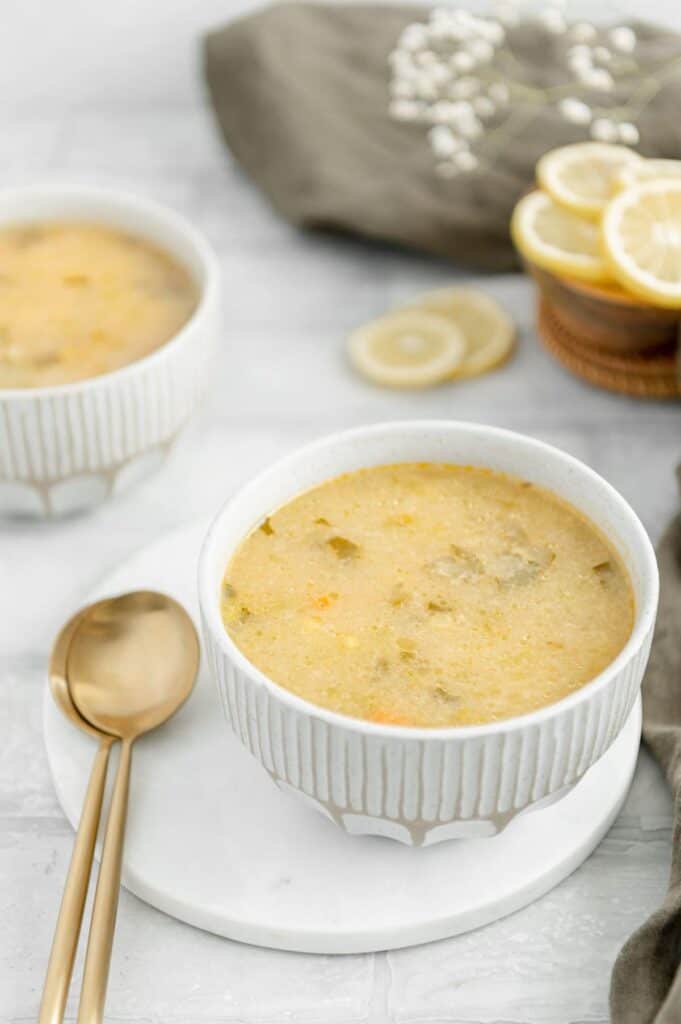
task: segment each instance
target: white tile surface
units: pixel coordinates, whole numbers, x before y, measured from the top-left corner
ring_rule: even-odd
[[[81,102],[84,88],[100,102],[112,105],[127,101],[177,104],[200,95],[196,74],[198,58],[197,36],[227,19],[265,5],[261,0],[201,0],[201,4],[178,0],[119,0],[115,3],[88,3],[84,0],[62,0],[58,3],[47,3],[43,0],[5,0],[0,38],[0,96],[25,104],[48,100],[57,107]],[[590,0],[570,0],[569,8],[578,17],[615,19],[642,16],[679,29],[681,18],[676,0],[650,0],[643,9],[640,0],[607,0],[596,5]],[[464,0],[463,6],[489,12],[489,0]],[[541,7],[541,0],[523,0],[518,7]]]
[[[489,290],[504,300],[523,325],[519,351],[511,365],[483,379],[416,395],[377,391],[353,377],[342,358],[343,336],[352,325],[425,288],[447,283],[457,275],[442,262],[340,239],[303,237],[278,220],[235,168],[219,144],[195,83],[192,34],[236,8],[216,0],[198,6],[168,0],[161,18],[155,5],[125,0],[103,7],[65,0],[46,23],[46,4],[14,4],[0,44],[0,106],[5,105],[0,142],[0,185],[44,178],[107,181],[154,196],[190,216],[213,241],[223,263],[226,300],[223,350],[210,396],[164,474],[88,518],[42,526],[0,525],[0,722],[6,725],[0,752],[0,1024],[34,1020],[71,839],[51,787],[41,741],[40,707],[45,659],[55,630],[100,574],[163,530],[214,510],[236,485],[282,452],[328,430],[383,418],[449,416],[490,422],[534,433],[590,462],[625,493],[656,539],[676,505],[672,470],[681,452],[681,418],[677,407],[638,403],[589,389],[565,374],[538,348],[532,333],[529,287],[510,279],[489,280]],[[423,948],[374,957],[316,958],[249,949],[194,931],[123,894],[108,1008],[110,1021],[263,1024],[371,1021],[464,1024],[605,1024],[609,967],[620,943],[662,898],[670,856],[670,800],[656,767],[644,753],[627,805],[612,832],[593,857],[562,886],[525,911],[476,933]],[[45,69],[41,77],[23,65],[28,45]]]

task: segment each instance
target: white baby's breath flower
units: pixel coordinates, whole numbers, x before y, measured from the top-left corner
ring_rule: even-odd
[[[410,99],[415,97],[415,89],[413,84],[409,81],[403,78],[399,78],[392,81],[390,86],[391,96],[398,98],[405,98]]]
[[[406,99],[396,99],[391,102],[389,109],[390,114],[394,119],[402,121],[412,121],[418,119],[423,110],[422,105],[415,101]]]
[[[441,63],[440,63],[433,67],[431,74],[434,82],[440,86],[443,86],[449,83],[453,77],[451,69]]]
[[[504,41],[505,33],[503,26],[499,22],[487,19],[481,19],[479,31],[483,38],[489,42],[494,46],[498,46]]]
[[[577,22],[572,27],[570,31],[570,35],[575,41],[585,43],[593,41],[597,35],[597,31],[593,24],[586,22]]]
[[[519,18],[518,12],[512,3],[500,3],[495,6],[494,11],[495,16],[502,26],[509,27],[513,27],[518,24]]]
[[[507,84],[502,82],[496,82],[491,84],[488,90],[488,95],[496,104],[503,105],[508,103],[510,96],[510,90]]]
[[[395,75],[396,78],[409,82],[416,88],[419,80],[422,75],[422,70],[414,65],[412,65],[407,68],[403,69],[400,73]]]
[[[578,71],[577,76],[582,84],[591,89],[602,91],[609,91],[612,89],[614,82],[612,75],[606,70],[601,68],[592,67]]]
[[[474,33],[474,31],[468,19],[461,17],[462,13],[461,9],[458,9],[454,12],[455,16],[451,28],[454,38],[462,41],[471,38]]]
[[[456,23],[451,15],[451,12],[444,8],[433,8],[430,13],[427,28],[431,34],[436,30],[448,29],[452,25]]]
[[[437,18],[433,26],[433,30],[437,32],[438,37],[442,39],[450,39],[456,41],[460,41],[468,37],[469,31],[468,27],[460,22],[456,10],[448,10],[443,13],[441,17]]]
[[[445,22],[430,25],[428,29],[429,38],[435,42],[449,39],[458,40],[459,36],[458,27],[455,25],[451,26]]]
[[[453,55],[450,62],[452,67],[459,72],[469,72],[475,67],[475,58],[469,53],[464,51],[460,51]]]
[[[586,61],[593,63],[592,50],[588,45],[582,43],[578,43],[569,47],[567,54],[568,59]]]
[[[458,123],[458,131],[463,138],[470,140],[478,138],[483,133],[483,126],[477,117],[472,118]]]
[[[453,160],[456,166],[463,172],[469,172],[475,170],[477,167],[479,162],[477,157],[469,151],[464,150],[454,155]]]
[[[438,125],[430,129],[428,135],[431,147],[436,156],[440,158],[446,158],[450,157],[459,149],[461,144],[455,137],[450,128],[444,125]]]
[[[562,100],[559,105],[560,112],[566,120],[574,124],[588,124],[592,118],[592,112],[589,106],[579,99],[573,97],[569,97]]]
[[[438,63],[438,57],[432,50],[426,49],[418,52],[415,57],[415,60],[417,64],[423,67],[429,67]]]
[[[621,142],[627,145],[636,145],[640,139],[639,131],[635,124],[628,122],[621,122],[618,127],[618,135]]]
[[[474,39],[469,45],[469,52],[474,59],[480,62],[487,62],[494,56],[494,48],[491,43],[484,39]]]
[[[454,120],[452,111],[454,104],[445,100],[440,100],[431,105],[428,110],[428,119],[436,124],[441,123],[445,124]]]
[[[413,58],[411,53],[403,49],[398,48],[392,51],[389,57],[389,61],[395,73],[400,74],[414,68]]]
[[[399,43],[400,47],[410,51],[420,50],[427,45],[428,37],[425,26],[419,23],[412,23],[405,28],[400,37]]]
[[[415,79],[418,97],[425,100],[435,100],[438,96],[438,89],[428,70],[422,70]]]
[[[427,16],[427,21],[411,24],[402,31],[397,45],[389,57],[391,74],[389,115],[399,121],[424,125],[437,173],[446,177],[475,170],[481,158],[470,149],[474,141],[489,131],[491,117],[506,117],[514,86],[496,75],[493,63],[497,47],[504,43],[506,27],[518,23],[518,10],[513,0],[504,0],[497,6],[497,19],[480,17],[461,7],[434,8]],[[592,139],[635,145],[640,140],[637,126],[629,121],[620,122],[607,116],[596,116],[589,105],[587,90],[606,92],[612,90],[616,81],[608,66],[616,73],[626,65],[621,61],[611,64],[614,54],[629,53],[638,45],[635,32],[626,25],[600,31],[586,20],[568,27],[562,10],[565,0],[544,0],[544,9],[536,18],[549,34],[566,35],[567,49],[566,64],[576,78],[575,95],[557,100],[559,114],[570,124],[588,126]],[[580,85],[584,90],[587,101],[578,94]]]
[[[589,85],[589,77],[594,68],[589,65],[585,67],[572,65],[571,63],[571,67],[578,81],[583,85]]]
[[[619,137],[618,126],[612,120],[605,118],[599,118],[594,120],[591,126],[591,135],[595,140],[603,142],[613,142]]]
[[[457,42],[462,42],[467,39],[470,34],[468,27],[460,25],[457,23],[450,28],[449,35],[451,39]]]
[[[581,78],[582,74],[587,74],[593,69],[593,64],[586,58],[578,56],[568,57],[567,65],[577,78]]]
[[[459,79],[449,87],[449,94],[454,98],[468,99],[474,96],[479,92],[481,83],[476,77],[467,76]]]
[[[567,29],[567,25],[561,12],[555,8],[547,8],[540,12],[538,19],[545,29],[552,34],[559,35],[564,33]]]
[[[475,117],[472,105],[468,100],[459,100],[450,104],[449,103],[451,116],[454,120],[465,121]]]
[[[620,52],[625,53],[632,53],[636,47],[637,38],[633,29],[628,26],[617,26],[610,31],[609,36],[611,42],[614,48]]]
[[[607,70],[599,68],[594,68],[590,76],[590,85],[598,90],[609,91],[614,87],[614,80],[612,74]]]
[[[477,97],[473,100],[473,106],[475,113],[482,117],[490,117],[496,112],[496,107],[493,101],[487,96],[482,95]]]
[[[593,57],[590,48],[582,44],[569,48],[567,55],[567,62],[569,67],[577,74],[585,70],[593,68]]]

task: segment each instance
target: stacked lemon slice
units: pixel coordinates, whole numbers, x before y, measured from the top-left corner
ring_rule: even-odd
[[[562,276],[604,284],[617,284],[636,297],[662,307],[681,308],[681,161],[647,160],[623,146],[595,143],[583,143],[556,149],[543,156],[536,167],[539,189],[521,198],[514,211],[510,228],[515,244],[529,262]]]
[[[469,288],[450,287],[429,292],[407,307],[387,314],[357,329],[348,338],[348,353],[352,365],[367,378],[380,385],[399,388],[421,388],[455,378],[471,377],[488,371],[503,361],[512,350],[515,332],[513,321],[498,303],[480,290]]]

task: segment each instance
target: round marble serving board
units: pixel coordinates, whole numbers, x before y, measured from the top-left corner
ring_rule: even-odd
[[[427,848],[410,848],[388,839],[350,836],[292,796],[281,792],[226,727],[215,685],[203,667],[190,701],[170,723],[136,743],[122,883],[140,898],[174,917],[229,938],[266,947],[317,953],[358,953],[417,944],[468,931],[504,916],[543,895],[582,863],[606,833],[624,801],[635,767],[641,728],[640,701],[613,746],[566,797],[549,807],[524,814],[495,838],[455,840]],[[201,523],[165,535],[121,565],[101,582],[90,599],[139,588],[163,590],[183,602],[198,622],[195,578],[198,553],[207,524]],[[44,712],[45,743],[58,797],[70,822],[76,826],[95,748],[93,742],[61,716],[47,690]]]

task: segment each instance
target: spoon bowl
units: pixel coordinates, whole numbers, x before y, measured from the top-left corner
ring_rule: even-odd
[[[87,609],[75,626],[67,660],[68,688],[76,710],[91,726],[119,738],[131,740],[157,727],[175,713],[188,698],[193,688],[199,664],[199,642],[194,625],[184,608],[169,596],[149,591],[139,591],[101,601]]]
[[[73,701],[67,680],[67,662],[73,636],[89,608],[85,608],[74,614],[63,627],[55,640],[50,657],[48,672],[48,679],[51,693],[53,698],[63,715],[77,727],[98,740],[102,737],[102,732],[89,723],[79,712]]]

